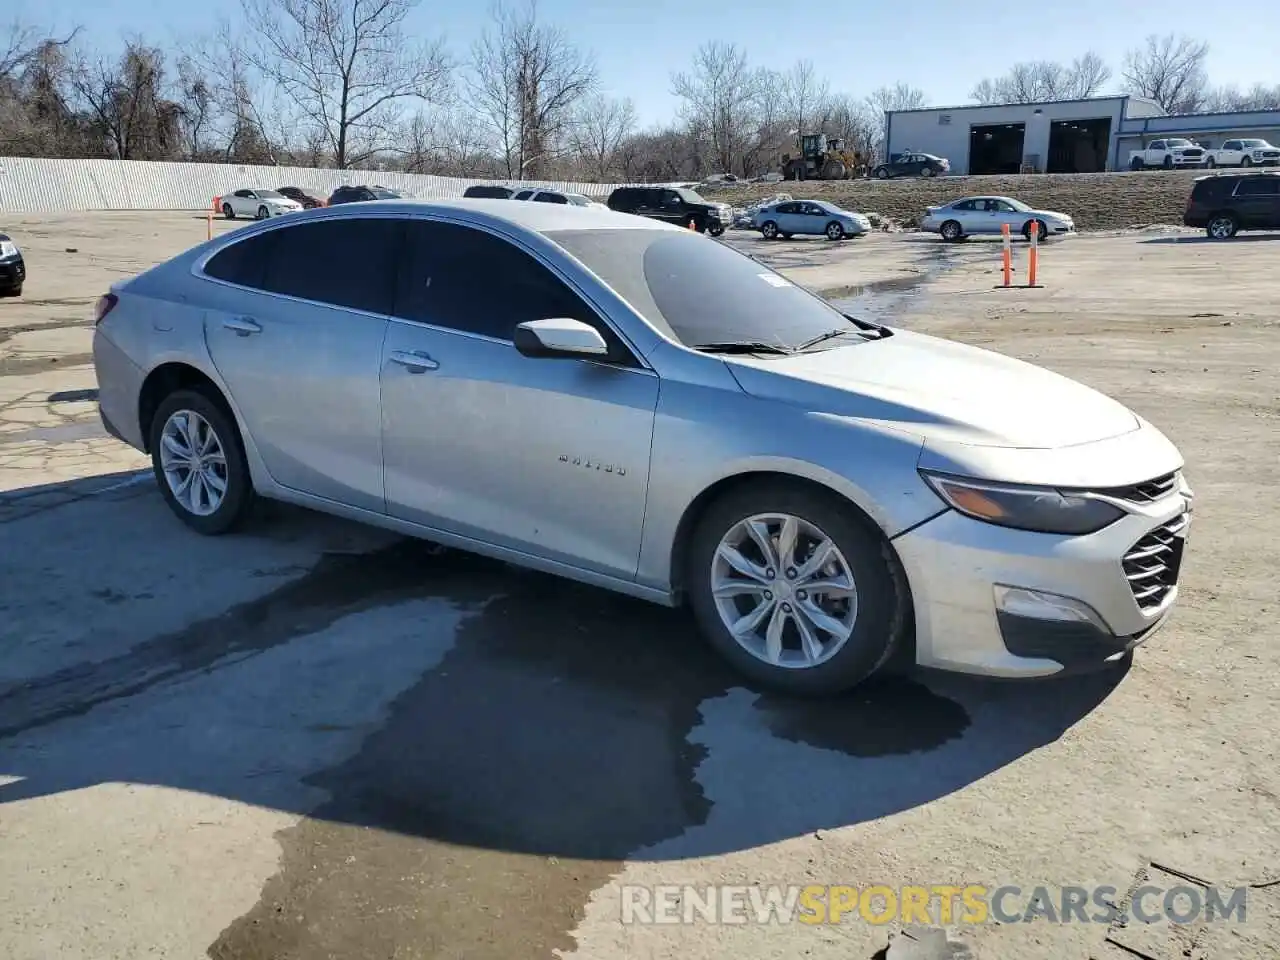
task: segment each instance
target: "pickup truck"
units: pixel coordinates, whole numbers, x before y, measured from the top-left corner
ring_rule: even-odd
[[[1205,163],[1206,152],[1203,148],[1184,138],[1170,138],[1152,141],[1144,150],[1130,151],[1130,170],[1140,170],[1150,167],[1170,169],[1177,167],[1200,167]]]
[[[1226,139],[1219,148],[1209,150],[1205,164],[1209,168],[1235,166],[1245,167],[1256,166],[1273,166],[1280,165],[1280,148],[1263,139]]]

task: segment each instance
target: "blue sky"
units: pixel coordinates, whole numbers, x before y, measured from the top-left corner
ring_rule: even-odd
[[[1226,17],[1201,0],[1162,0],[1149,4],[1116,0],[1051,0],[968,4],[949,0],[916,0],[903,4],[850,0],[808,4],[824,13],[781,12],[806,6],[786,0],[603,0],[538,0],[542,19],[564,25],[581,45],[596,52],[603,82],[612,94],[631,96],[645,125],[669,121],[677,106],[670,92],[670,74],[687,66],[698,45],[713,38],[745,46],[753,62],[784,69],[802,57],[814,60],[835,91],[861,95],[878,86],[904,80],[925,90],[933,105],[963,104],[974,82],[1022,59],[1069,59],[1092,48],[1110,62],[1117,74],[1125,50],[1150,33],[1184,33],[1210,42],[1209,73],[1212,84],[1280,84],[1280,3],[1247,3]],[[239,0],[18,0],[18,10],[29,19],[62,28],[82,23],[93,42],[107,50],[120,45],[123,35],[139,31],[154,42],[210,30],[221,15],[236,17]],[[424,0],[412,15],[412,27],[428,36],[444,35],[456,51],[464,52],[487,21],[488,0]]]

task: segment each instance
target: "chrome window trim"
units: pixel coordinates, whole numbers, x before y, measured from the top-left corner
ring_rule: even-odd
[[[288,229],[305,223],[363,219],[424,220],[479,230],[513,245],[548,270],[582,300],[608,329],[614,333],[633,358],[634,366],[590,361],[614,369],[654,370],[644,355],[592,296],[539,251],[530,247],[520,238],[494,228],[490,224],[428,212],[375,210],[364,206],[359,209],[336,211],[324,207],[322,214],[309,213],[305,220],[294,218],[274,218],[241,228],[245,233],[202,254],[191,264],[190,272],[196,279],[238,290],[297,303],[341,310],[358,315],[428,327],[437,330],[513,346],[513,341],[396,316],[377,313],[255,288],[209,276],[204,270],[211,259],[234,245],[274,230]],[[588,275],[596,276],[577,260],[572,258]]]

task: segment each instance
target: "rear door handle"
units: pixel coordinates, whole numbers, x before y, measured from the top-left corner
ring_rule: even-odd
[[[222,325],[227,329],[233,331],[239,336],[244,337],[262,332],[261,326],[255,321],[248,317],[225,318]]]
[[[419,374],[426,371],[438,369],[439,364],[426,353],[419,351],[403,351],[397,350],[390,353],[390,361],[406,368],[410,373]]]

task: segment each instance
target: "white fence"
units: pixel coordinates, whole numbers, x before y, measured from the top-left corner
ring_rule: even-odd
[[[214,197],[245,187],[274,188],[285,186],[299,187],[326,197],[341,184],[378,184],[420,199],[445,199],[459,197],[468,186],[487,181],[379,171],[332,170],[294,167],[111,160],[67,160],[0,157],[0,213],[141,209],[196,210],[209,208]],[[603,199],[619,184],[547,182],[526,182],[524,186],[543,186]]]

